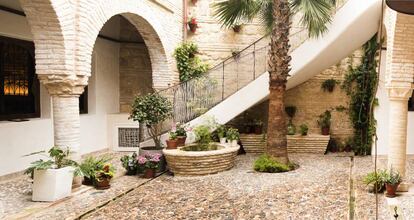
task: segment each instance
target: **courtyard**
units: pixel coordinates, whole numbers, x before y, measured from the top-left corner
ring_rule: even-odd
[[[258,155],[238,155],[234,169],[217,174],[198,177],[174,177],[167,173],[162,174],[153,179],[144,179],[138,176],[125,176],[121,174],[113,180],[111,189],[104,191],[96,190],[91,187],[83,186],[76,190],[71,197],[51,203],[37,203],[31,201],[31,181],[26,178],[17,178],[9,180],[3,180],[0,184],[0,191],[2,208],[1,219],[61,219],[62,215],[66,219],[375,219],[375,194],[368,193],[366,185],[362,183],[362,177],[373,169],[373,164],[371,159],[367,157],[355,157],[348,154],[338,153],[318,156],[316,155],[298,154],[291,155],[291,160],[299,164],[299,168],[291,172],[275,174],[258,173],[252,169],[251,164]],[[410,204],[414,199],[413,195],[405,193],[399,197],[403,201],[401,207],[405,219],[411,219]],[[390,214],[383,194],[379,194],[379,219],[390,219]],[[409,172],[413,172],[414,160],[409,160],[410,167]],[[111,154],[118,159],[122,154]],[[384,161],[380,160],[380,166],[384,166]]]

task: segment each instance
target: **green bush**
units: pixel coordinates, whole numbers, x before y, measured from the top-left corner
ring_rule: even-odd
[[[274,173],[285,172],[292,170],[292,166],[290,165],[283,164],[279,162],[269,155],[265,154],[263,155],[261,155],[254,163],[254,170],[260,172]]]
[[[301,126],[300,124],[300,132],[302,136],[306,136],[308,133],[309,128],[308,127],[306,124],[302,124]]]

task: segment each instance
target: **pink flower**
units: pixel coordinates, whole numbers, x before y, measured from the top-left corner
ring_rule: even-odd
[[[138,156],[138,160],[137,158],[139,164],[143,165],[144,164],[147,162],[147,158],[144,156]]]
[[[171,128],[171,132],[176,132],[177,128],[177,124],[175,123],[173,123]]]

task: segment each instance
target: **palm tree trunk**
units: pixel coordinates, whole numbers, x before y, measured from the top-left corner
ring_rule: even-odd
[[[287,140],[286,136],[287,132],[286,123],[286,117],[284,111],[284,97],[285,95],[287,78],[290,70],[289,65],[291,58],[289,54],[288,55],[290,46],[289,42],[290,18],[290,10],[288,0],[273,0],[273,15],[275,22],[272,30],[269,57],[269,72],[270,78],[269,91],[270,89],[269,101],[268,134],[266,150],[266,153],[274,157],[281,163],[288,163],[289,161],[287,151]]]

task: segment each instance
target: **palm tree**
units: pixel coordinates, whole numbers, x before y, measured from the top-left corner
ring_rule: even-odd
[[[310,37],[318,37],[328,30],[326,25],[331,21],[332,12],[336,4],[336,0],[234,0],[227,0],[216,4],[216,17],[222,22],[223,26],[230,27],[243,21],[250,21],[257,17],[263,22],[267,33],[271,33],[271,38],[268,63],[270,79],[269,88],[269,117],[268,121],[266,153],[274,157],[280,162],[287,164],[289,161],[287,151],[287,141],[286,136],[287,132],[286,125],[286,118],[284,112],[284,99],[286,88],[287,78],[289,75],[291,58],[289,54],[290,43],[289,40],[289,35],[292,13],[300,12],[302,16],[301,22],[307,29]]]

